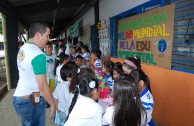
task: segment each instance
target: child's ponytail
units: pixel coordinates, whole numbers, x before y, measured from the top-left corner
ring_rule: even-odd
[[[78,83],[78,72],[79,68],[77,71],[73,71],[72,74],[71,78],[72,76],[72,78],[69,88],[70,93],[74,93],[75,92],[76,86]]]
[[[76,104],[79,93],[79,86],[77,86],[79,85],[75,86],[74,95],[72,99],[71,106],[70,104],[69,110],[69,114],[68,114],[65,122],[68,120],[69,116],[75,105]]]
[[[72,89],[74,85],[74,89],[73,93],[74,91],[74,96],[73,96],[71,104],[69,108],[69,113],[66,119],[66,121],[68,120],[69,116],[73,109],[77,101],[78,97],[79,94],[90,97],[91,95],[92,90],[95,88],[96,88],[97,90],[98,86],[97,80],[92,77],[87,77],[81,78],[81,74],[77,80],[79,80],[79,83],[75,83],[72,87]]]

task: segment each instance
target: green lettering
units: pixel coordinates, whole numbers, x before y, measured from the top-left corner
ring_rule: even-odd
[[[167,12],[165,10],[162,16],[162,20],[164,24],[165,23],[167,22]]]

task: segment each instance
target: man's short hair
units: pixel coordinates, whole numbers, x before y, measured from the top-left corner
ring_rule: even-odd
[[[46,32],[46,30],[48,27],[46,23],[42,23],[38,22],[39,23],[35,23],[31,24],[30,28],[29,29],[29,38],[33,38],[38,31],[41,35]]]

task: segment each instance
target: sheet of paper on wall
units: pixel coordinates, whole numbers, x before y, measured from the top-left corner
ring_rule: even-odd
[[[109,39],[106,39],[106,47],[107,49],[109,44],[107,43],[109,43]]]
[[[108,48],[104,47],[104,56],[107,56],[107,49]]]
[[[100,31],[98,31],[98,38],[100,38]]]
[[[109,18],[104,19],[106,20],[106,27],[108,27],[110,23],[110,22]]]
[[[105,37],[106,39],[108,36],[108,29],[106,28],[104,29]]]
[[[106,20],[103,20],[101,21],[102,27],[103,30],[106,26]]]

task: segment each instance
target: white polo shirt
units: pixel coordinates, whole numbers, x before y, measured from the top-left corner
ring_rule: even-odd
[[[53,97],[58,100],[58,106],[57,106],[59,110],[66,113],[67,114],[68,114],[68,110],[70,106],[73,96],[73,94],[69,92],[69,88],[70,82],[66,81],[62,81],[62,82],[58,84],[53,93]]]
[[[53,73],[54,68],[56,55],[54,54],[50,54],[52,55],[46,55],[46,69],[47,73],[46,71],[47,75],[47,79],[54,79],[54,71]]]
[[[24,44],[20,49],[17,56],[17,64],[19,72],[19,80],[15,91],[14,96],[24,96],[29,95],[33,92],[35,92],[39,91],[39,89],[36,80],[35,75],[39,75],[46,74],[46,57],[44,53],[42,52],[38,46],[32,43],[28,42]]]
[[[76,103],[72,111],[69,116],[69,117],[67,121],[64,125],[65,126],[101,126],[102,112],[103,112],[101,107],[100,105],[90,98],[80,95],[79,95]]]
[[[56,75],[58,83],[61,83],[63,81],[61,77],[60,71],[62,67],[64,64],[61,64],[57,66],[56,71]]]

